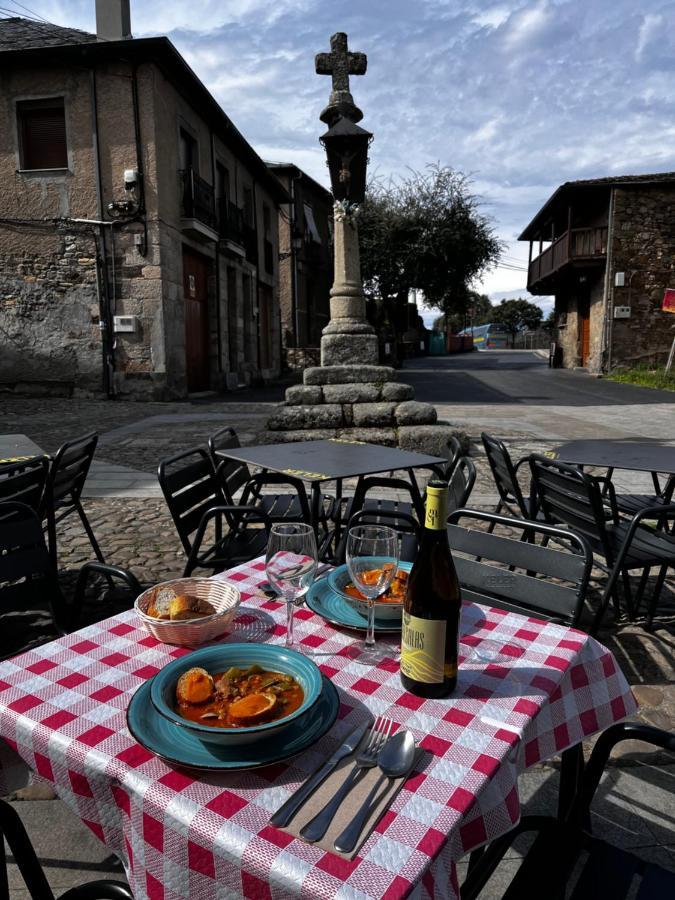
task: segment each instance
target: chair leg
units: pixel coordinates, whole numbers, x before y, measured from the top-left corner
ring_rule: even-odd
[[[665,579],[668,567],[667,565],[663,565],[659,571],[652,596],[649,601],[647,609],[646,622],[647,627],[651,627]]]
[[[610,602],[613,601],[618,616],[619,608],[618,598],[616,591],[617,580],[619,576],[618,568],[615,566],[610,573],[601,602],[592,624],[590,631],[590,635],[596,635],[601,624]]]
[[[81,521],[98,561],[104,564],[106,563],[100,548],[80,501],[79,500],[74,504]]]
[[[12,854],[30,895],[35,900],[55,900],[54,895],[50,888],[36,854],[20,818],[10,804],[3,801],[0,804],[0,829],[11,850]],[[6,859],[2,859],[3,869],[6,874]],[[6,893],[7,900],[9,900],[9,893]]]
[[[621,573],[624,593],[624,597],[628,618],[632,623],[635,619],[635,612],[633,604],[632,593],[630,585],[630,576],[628,570],[622,569]]]
[[[54,572],[58,572],[57,544],[56,533],[56,529],[55,512],[53,508],[50,508],[47,513],[47,527],[48,549],[49,555]]]
[[[566,817],[573,800],[577,793],[583,773],[584,765],[583,747],[581,742],[566,749],[561,755],[561,763],[558,805],[558,819],[562,822]]]
[[[634,611],[635,615],[638,615],[640,607],[651,569],[650,567],[646,567],[642,572],[634,600]]]

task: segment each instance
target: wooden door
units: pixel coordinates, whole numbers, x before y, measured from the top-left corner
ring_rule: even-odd
[[[582,367],[588,365],[590,344],[590,304],[588,296],[579,298],[578,305],[579,329],[580,353],[580,364]]]
[[[272,289],[266,285],[260,285],[259,292],[259,318],[260,340],[260,369],[270,369],[272,365]]]
[[[183,269],[185,324],[186,371],[188,392],[201,391],[209,389],[209,338],[208,315],[208,283],[209,261],[198,253],[183,247]]]

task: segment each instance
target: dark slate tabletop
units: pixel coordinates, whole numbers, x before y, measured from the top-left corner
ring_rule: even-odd
[[[557,460],[568,463],[640,471],[658,472],[671,474],[675,473],[675,447],[656,442],[644,442],[613,440],[579,440],[565,443],[554,452],[553,457]]]
[[[323,440],[233,448],[221,451],[223,456],[273,471],[291,475],[309,481],[328,481],[377,473],[397,469],[406,469],[446,462],[443,458],[366,443],[329,439]]]
[[[10,463],[21,461],[31,458],[47,455],[43,449],[25,435],[21,434],[0,434],[0,465]]]

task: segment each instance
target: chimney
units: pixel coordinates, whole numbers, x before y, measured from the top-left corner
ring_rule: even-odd
[[[130,20],[130,0],[96,0],[96,33],[99,41],[116,41],[132,38]]]

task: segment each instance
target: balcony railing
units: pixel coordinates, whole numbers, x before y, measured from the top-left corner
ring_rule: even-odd
[[[243,211],[233,203],[224,198],[220,198],[218,206],[219,232],[221,238],[237,244],[244,247],[244,234]]]
[[[607,226],[588,228],[577,228],[566,231],[544,251],[530,263],[528,273],[528,288],[545,278],[553,274],[569,263],[578,260],[603,258],[606,254],[607,248]]]
[[[258,262],[258,238],[256,230],[252,225],[244,224],[243,229],[243,241],[246,253],[246,257],[247,261],[256,266]]]
[[[214,191],[212,186],[191,169],[180,171],[182,182],[182,206],[181,213],[183,217],[196,219],[213,229],[216,224]]]

